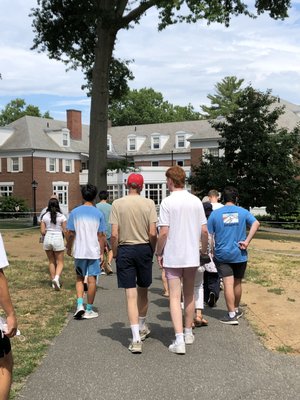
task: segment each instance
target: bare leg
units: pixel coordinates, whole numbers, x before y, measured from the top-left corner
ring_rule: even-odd
[[[179,278],[168,279],[169,292],[170,298],[170,312],[173,325],[175,332],[175,334],[179,333],[183,333],[182,313],[181,308],[181,279]]]
[[[54,252],[51,250],[47,250],[45,251],[49,261],[49,271],[51,279],[52,280],[53,280],[55,276],[56,266],[56,260]]]
[[[234,282],[234,292],[235,300],[234,302],[235,308],[238,308],[239,306],[242,294],[242,280],[240,279],[236,279],[235,277]]]
[[[94,303],[94,299],[96,294],[96,277],[94,276],[88,276],[88,287],[87,298],[88,304],[92,304]],[[83,283],[82,286],[83,287],[84,287]]]
[[[146,317],[148,309],[148,288],[144,288],[138,287],[137,290],[138,298],[137,296],[137,301],[138,311],[139,317]]]
[[[55,275],[59,275],[60,276],[62,272],[64,264],[64,251],[60,251],[58,252],[54,252],[55,260],[56,260],[56,264]]]
[[[166,270],[162,269],[162,273],[161,278],[162,276],[162,282],[164,291],[164,295],[169,295],[169,291],[168,282],[165,275],[165,271]]]
[[[131,326],[132,325],[138,325],[139,323],[139,318],[138,320],[139,314],[137,300],[138,302],[138,293],[137,288],[127,288],[129,289],[125,289],[125,291],[127,302],[127,306],[128,318]]]
[[[113,256],[113,252],[114,251],[110,250],[109,249],[107,257],[109,265],[110,264],[112,263]]]
[[[234,278],[233,276],[223,277],[224,289],[224,294],[228,312],[235,312],[235,303],[234,284]]]
[[[9,398],[9,394],[11,386],[12,380],[13,360],[12,353],[11,351],[7,354],[3,356],[5,357],[0,358],[0,400],[8,400]]]
[[[76,275],[76,290],[77,298],[83,298],[84,294],[84,287],[83,280],[84,282],[84,277],[80,276],[81,275]]]
[[[194,287],[196,268],[185,268],[183,274],[183,293],[184,299],[185,321],[185,328],[192,328],[192,322],[193,324],[195,306]]]

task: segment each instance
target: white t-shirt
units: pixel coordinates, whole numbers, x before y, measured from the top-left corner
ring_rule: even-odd
[[[53,224],[51,221],[51,215],[49,211],[48,210],[43,216],[41,221],[45,223],[47,233],[48,232],[62,232],[62,223],[66,221],[66,217],[62,214],[61,213],[57,213],[56,220],[56,224]]]
[[[2,269],[8,266],[9,264],[7,258],[6,252],[4,247],[3,238],[2,240],[2,236],[0,233],[0,269]]]
[[[169,230],[168,237],[164,249],[163,258],[164,266],[173,268],[192,267],[199,267],[199,251],[202,225],[207,223],[202,203],[199,198],[193,195],[186,190],[179,190],[171,192],[171,195],[164,199],[160,206],[159,227],[168,226]]]
[[[224,206],[224,205],[218,202],[214,203],[211,203],[213,211],[214,210],[219,209],[220,208]]]

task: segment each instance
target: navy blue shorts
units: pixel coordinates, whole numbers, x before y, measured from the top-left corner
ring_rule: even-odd
[[[219,262],[214,259],[215,264],[220,277],[223,278],[230,276],[234,276],[235,279],[243,279],[244,277],[247,265],[247,262],[235,263],[231,263]]]
[[[11,347],[10,340],[7,336],[4,335],[2,339],[2,331],[0,331],[0,358],[2,358],[11,351]]]
[[[121,288],[134,288],[137,286],[144,288],[148,288],[152,282],[153,251],[150,244],[138,244],[134,245],[119,245],[116,260],[118,287]]]

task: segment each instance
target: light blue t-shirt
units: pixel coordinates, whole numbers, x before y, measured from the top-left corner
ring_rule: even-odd
[[[106,225],[106,238],[109,240],[111,236],[111,225],[109,222],[109,217],[111,212],[111,208],[112,208],[111,204],[103,202],[100,202],[96,204],[96,207],[101,211],[102,211],[105,217]]]
[[[208,229],[209,233],[214,235],[215,248],[214,255],[217,261],[231,263],[238,263],[247,261],[247,251],[239,249],[239,242],[245,240],[247,236],[247,226],[250,227],[257,219],[247,210],[241,207],[234,205],[225,205],[225,206],[214,211],[213,211],[208,219]]]
[[[100,259],[100,246],[98,240],[98,232],[106,233],[106,227],[105,218],[102,212],[101,212],[95,207],[86,205],[82,205],[72,210],[67,223],[67,230],[74,231],[76,232],[73,254],[74,258],[83,259]]]

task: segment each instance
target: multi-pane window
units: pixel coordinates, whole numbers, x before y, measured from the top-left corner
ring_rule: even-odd
[[[152,139],[152,149],[157,150],[155,149],[160,149],[160,140],[159,136],[154,136],[150,139]]]
[[[52,172],[56,172],[56,159],[54,158],[49,158],[49,171]]]
[[[68,160],[63,160],[63,172],[67,173],[71,173],[74,172],[74,160],[70,160],[66,159]]]
[[[177,148],[185,148],[186,146],[186,144],[185,135],[177,135]]]
[[[156,183],[158,184],[145,184],[145,197],[148,198],[152,199],[156,205],[159,205],[161,203],[162,199],[162,184],[160,183]]]
[[[4,183],[4,185],[0,183],[0,196],[7,197],[12,196],[13,192],[13,185],[5,185]]]
[[[17,157],[12,157],[11,160],[12,161],[11,170],[14,172],[18,172],[19,170],[19,158]]]
[[[122,185],[118,184],[112,184],[114,185],[109,185],[107,186],[107,190],[109,194],[109,198],[111,201],[119,198],[122,197]]]
[[[178,160],[176,163],[177,165],[183,167],[184,165],[184,161],[182,160]]]
[[[217,158],[219,157],[219,149],[217,148],[210,148],[209,151],[209,155],[210,155]]]
[[[57,195],[59,203],[64,206],[68,205],[68,186],[66,185],[53,185],[53,193],[55,193]]]
[[[159,161],[152,161],[151,164],[151,166],[155,166],[153,167],[159,166]]]
[[[7,172],[22,172],[23,170],[23,161],[22,157],[10,157],[12,158],[7,158]]]
[[[69,145],[69,134],[68,132],[64,132],[62,133],[63,141],[63,146],[68,147]]]
[[[128,150],[131,151],[135,151],[136,149],[136,138],[134,137],[130,137],[132,138],[128,138]]]

